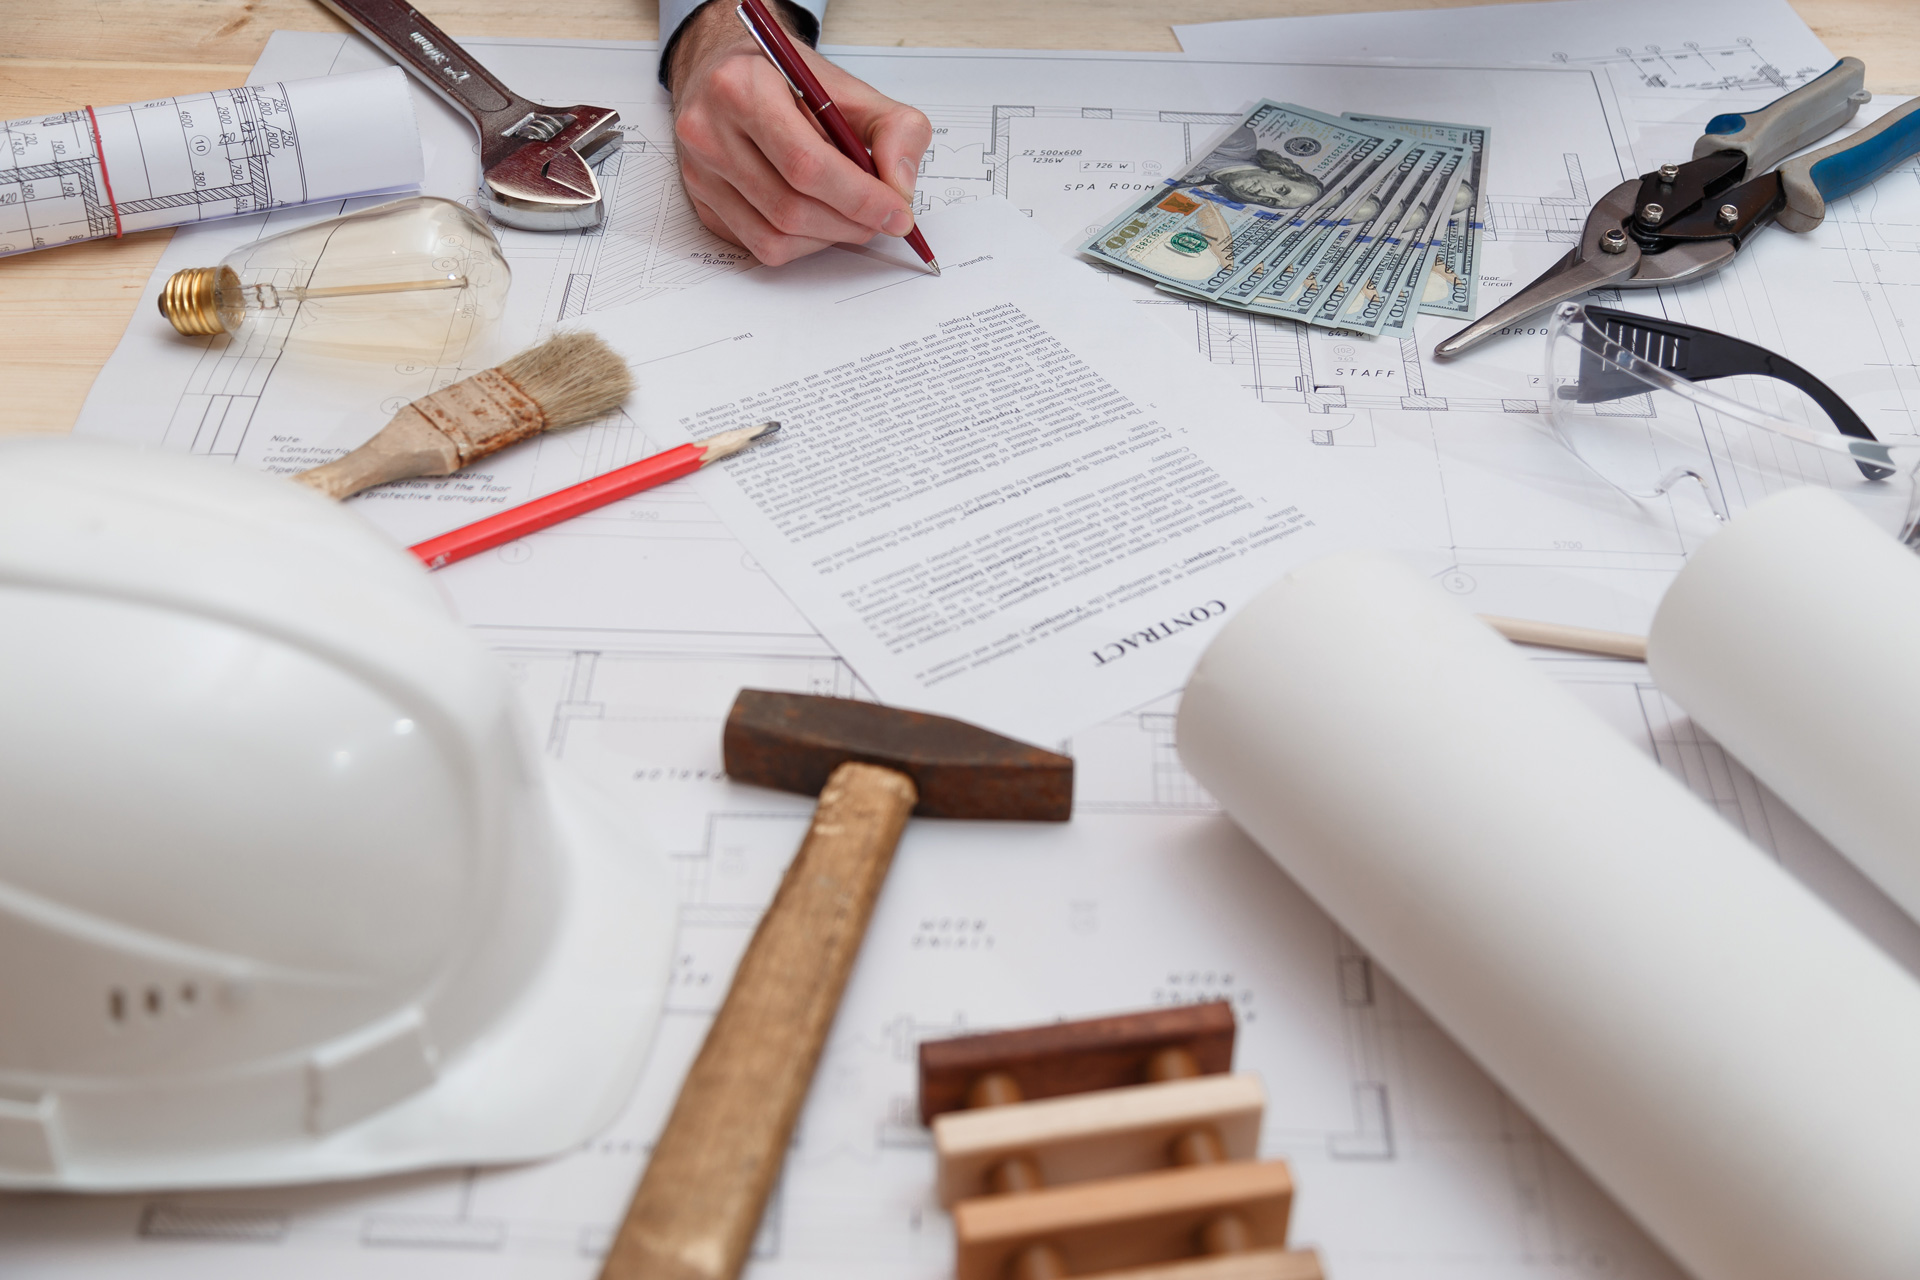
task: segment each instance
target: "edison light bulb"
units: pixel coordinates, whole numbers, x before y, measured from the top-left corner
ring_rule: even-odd
[[[158,299],[161,313],[184,335],[228,334],[262,352],[289,348],[348,358],[452,363],[502,314],[511,273],[492,232],[473,213],[455,202],[433,197],[412,197],[255,241],[232,252],[218,266],[185,269],[172,275]]]

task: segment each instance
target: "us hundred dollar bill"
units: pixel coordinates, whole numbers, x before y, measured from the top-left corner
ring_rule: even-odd
[[[1298,214],[1321,203],[1343,175],[1393,140],[1387,133],[1288,104],[1262,101],[1187,169],[1120,214],[1081,246],[1081,251],[1099,261],[1185,291],[1211,297],[1295,225]]]
[[[1399,204],[1398,214],[1383,221],[1367,253],[1355,255],[1330,295],[1324,299],[1312,319],[1313,323],[1371,334],[1381,334],[1397,301],[1403,312],[1413,293],[1412,272],[1431,266],[1434,234],[1445,216],[1443,205],[1451,199],[1467,154],[1462,148],[1448,148],[1423,184]]]
[[[1317,253],[1270,274],[1269,284],[1243,304],[1250,310],[1302,320],[1313,319],[1336,282],[1347,279],[1356,256],[1368,254],[1383,227],[1402,216],[1451,148],[1415,145],[1407,150],[1390,170],[1377,176],[1364,197],[1338,222]]]
[[[1296,268],[1316,260],[1327,242],[1352,221],[1355,210],[1361,206],[1373,186],[1396,168],[1405,152],[1415,145],[1405,138],[1394,138],[1386,145],[1355,161],[1330,184],[1323,198],[1297,215],[1294,225],[1272,242],[1264,255],[1245,264],[1213,297],[1228,306],[1240,306],[1284,278],[1290,281]]]
[[[1382,313],[1369,330],[1378,336],[1403,337],[1412,336],[1414,320],[1446,242],[1447,231],[1452,221],[1448,214],[1457,186],[1463,180],[1467,157],[1463,153],[1459,164],[1434,197],[1435,202],[1420,237],[1382,294]]]
[[[1401,119],[1349,113],[1344,117],[1358,124],[1417,140],[1442,141],[1466,147],[1472,155],[1456,192],[1444,242],[1420,296],[1418,310],[1423,313],[1466,320],[1476,315],[1478,274],[1486,205],[1485,180],[1491,132],[1487,127]]]

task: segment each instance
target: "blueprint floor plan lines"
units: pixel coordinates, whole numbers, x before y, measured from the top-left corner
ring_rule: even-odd
[[[94,238],[114,234],[112,211],[101,187],[90,123],[84,111],[67,111],[39,118],[9,122],[0,132],[9,163],[0,168],[0,252],[30,246],[56,244],[75,238]]]
[[[1537,239],[1559,244],[1575,244],[1592,205],[1579,153],[1565,153],[1566,193],[1531,197],[1503,195],[1496,191],[1489,192],[1485,236],[1491,240]]]
[[[1706,47],[1690,41],[1674,48],[1651,44],[1636,49],[1620,45],[1607,54],[1584,56],[1555,52],[1551,55],[1554,62],[1604,66],[1629,72],[1641,90],[1656,91],[1671,89],[1708,92],[1755,91],[1776,96],[1795,89],[1827,70],[1832,63],[1817,59],[1785,70],[1764,56],[1751,38],[1741,37],[1728,44]]]
[[[552,235],[522,233],[511,235],[510,260],[545,257],[551,249],[556,266],[552,278],[560,293],[547,322],[552,323],[695,285],[718,274],[750,268],[754,261],[742,250],[717,238],[700,223],[678,179],[677,161],[670,143],[645,136],[640,127],[622,123],[623,145],[599,168],[609,206],[601,227],[569,236],[557,246]]]
[[[173,215],[156,222],[139,216],[193,207],[199,216],[220,217],[306,200],[297,127],[284,85],[267,84],[151,103],[64,112],[6,125],[5,140],[10,164],[0,168],[0,252],[23,236],[22,247],[114,234],[118,220],[131,226],[164,225],[183,220]],[[101,142],[134,140],[134,147],[114,146],[105,179],[95,129]],[[109,199],[109,184],[117,184],[117,199]]]

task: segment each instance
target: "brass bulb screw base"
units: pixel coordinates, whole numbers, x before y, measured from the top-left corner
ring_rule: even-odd
[[[200,267],[180,270],[171,276],[161,290],[158,301],[160,312],[180,334],[191,336],[215,335],[227,331],[222,319],[223,294],[230,299],[236,296],[240,283],[237,274],[227,267]]]

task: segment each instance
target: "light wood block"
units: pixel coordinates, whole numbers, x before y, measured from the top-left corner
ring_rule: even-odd
[[[1255,1158],[1265,1095],[1257,1074],[1206,1076],[942,1114],[933,1123],[940,1202],[949,1207],[959,1200],[992,1193],[987,1180],[992,1169],[1013,1155],[1030,1157],[1047,1187],[1164,1169],[1173,1163],[1168,1149],[1174,1138],[1197,1127],[1211,1126],[1222,1140],[1228,1160],[1244,1161]]]
[[[1229,1002],[1219,1001],[923,1042],[919,1050],[919,1096],[921,1121],[930,1125],[934,1116],[969,1106],[968,1093],[981,1076],[995,1072],[1009,1077],[1029,1100],[1146,1083],[1148,1062],[1159,1052],[1173,1047],[1187,1050],[1200,1074],[1220,1074],[1231,1070],[1235,1023]]]
[[[1260,1249],[1102,1273],[1083,1280],[1324,1280],[1324,1270],[1317,1253],[1311,1250]]]
[[[1255,1249],[1275,1249],[1285,1245],[1292,1190],[1290,1171],[1284,1161],[1188,1167],[1030,1192],[960,1201],[954,1208],[957,1280],[1002,1280],[1009,1261],[1028,1245],[1045,1243],[1058,1253],[1072,1276],[1177,1261],[1196,1255],[1201,1228],[1223,1213],[1235,1213],[1247,1227]]]

